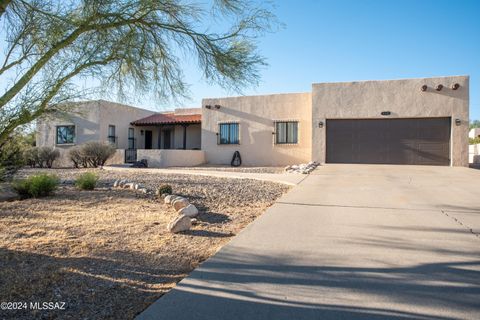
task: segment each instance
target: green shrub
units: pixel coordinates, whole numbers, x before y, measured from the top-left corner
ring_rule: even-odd
[[[84,167],[94,167],[103,166],[109,158],[113,156],[116,150],[115,147],[110,144],[92,141],[73,148],[69,152],[69,156],[75,167],[78,168],[80,165]]]
[[[469,138],[469,144],[471,145],[476,144],[480,144],[480,137],[475,137],[477,138]]]
[[[10,181],[16,171],[25,164],[24,159],[24,150],[30,147],[33,142],[31,134],[27,134],[22,131],[16,131],[12,133],[4,143],[0,144],[0,181]]]
[[[25,198],[32,197],[36,198],[50,195],[57,189],[59,182],[59,178],[55,175],[43,174],[33,176],[29,177],[23,180],[14,181],[13,187],[17,193],[21,196]]]
[[[93,190],[96,186],[96,184],[99,178],[98,177],[95,173],[88,172],[80,175],[75,182],[76,187],[83,190]]]
[[[165,184],[163,185],[162,185],[158,188],[156,193],[160,196],[164,194],[172,194],[173,192],[171,185]]]

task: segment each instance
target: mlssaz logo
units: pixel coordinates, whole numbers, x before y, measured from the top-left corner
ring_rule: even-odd
[[[65,302],[30,302],[30,309],[39,310],[65,310]]]

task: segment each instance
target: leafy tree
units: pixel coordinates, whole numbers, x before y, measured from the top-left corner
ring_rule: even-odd
[[[175,99],[188,96],[188,87],[182,72],[182,62],[194,58],[206,81],[238,91],[247,86],[257,84],[259,77],[259,70],[265,63],[264,58],[259,55],[256,46],[257,39],[276,25],[275,18],[267,8],[247,1],[235,0],[215,0],[209,5],[200,5],[184,0],[0,0],[0,20],[5,48],[3,59],[0,55],[0,82],[8,84],[6,90],[0,96],[0,145],[20,126],[53,112],[60,111],[66,104],[61,102],[84,96],[89,93],[79,89],[74,80],[79,78],[93,79],[104,92],[117,92],[121,97],[140,96],[152,93],[158,99]]]
[[[9,139],[0,144],[0,182],[6,180],[10,179],[17,169],[25,164],[24,157],[24,152],[35,144],[34,138],[34,134],[26,128],[21,127],[16,129]]]
[[[480,120],[472,120],[470,123],[469,127],[470,129],[475,128],[480,128]]]

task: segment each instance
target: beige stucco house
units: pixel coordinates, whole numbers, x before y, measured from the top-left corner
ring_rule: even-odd
[[[468,76],[443,77],[396,80],[313,84],[310,92],[206,99],[202,101],[201,109],[182,109],[160,114],[149,111],[102,101],[92,102],[105,111],[94,111],[100,116],[94,120],[92,115],[82,118],[73,118],[76,137],[72,144],[80,143],[86,139],[108,140],[110,124],[115,124],[115,142],[120,150],[135,150],[137,159],[146,158],[152,166],[172,166],[197,165],[206,162],[213,164],[230,164],[234,151],[239,151],[245,166],[276,166],[313,161],[324,163],[359,163],[468,166],[469,80]],[[39,124],[37,141],[38,145],[58,146],[58,122],[50,120]],[[134,135],[134,144],[128,144],[129,133]],[[131,151],[122,151],[126,158]]]

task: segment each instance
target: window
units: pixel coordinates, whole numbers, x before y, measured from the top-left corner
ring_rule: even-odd
[[[298,122],[294,121],[288,121],[286,122],[277,122],[275,123],[276,127],[276,144],[297,144],[298,142]]]
[[[220,128],[219,126],[220,131],[219,135],[220,139],[219,140],[219,144],[239,144],[239,124],[237,123],[223,123],[225,124],[220,124]]]
[[[135,149],[135,145],[134,132],[134,128],[129,128],[128,131],[128,149]]]
[[[57,126],[56,129],[56,144],[73,144],[75,141],[75,126],[73,125],[70,125],[66,126]]]
[[[114,145],[116,144],[116,140],[115,129],[116,129],[114,125],[109,125],[108,128],[108,139],[109,143],[113,144]]]

